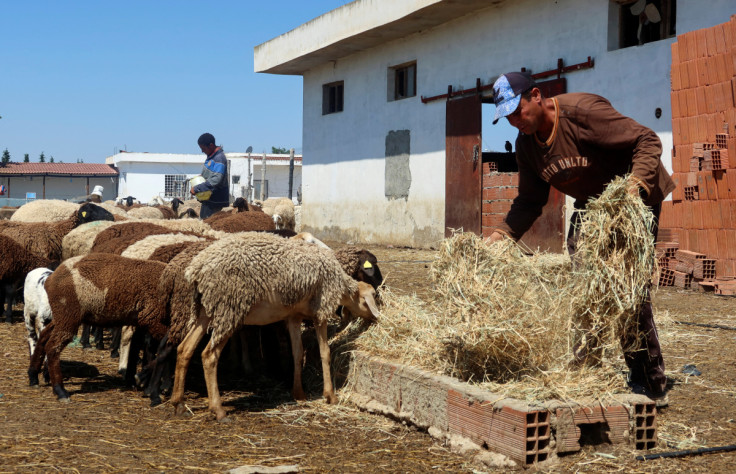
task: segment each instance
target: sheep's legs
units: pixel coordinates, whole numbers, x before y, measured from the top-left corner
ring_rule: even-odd
[[[129,354],[130,350],[130,346],[135,328],[132,326],[122,326],[121,331],[120,352],[119,356],[118,373],[124,376],[127,370]]]
[[[177,360],[174,379],[174,384],[170,401],[175,408],[175,414],[179,415],[183,414],[185,410],[185,406],[183,402],[184,390],[187,369],[193,354],[196,349],[198,344],[204,336],[208,325],[209,319],[202,309],[194,326],[184,338],[177,348]]]
[[[331,378],[330,361],[331,363],[330,350],[327,335],[327,321],[323,321],[318,323],[315,322],[315,328],[319,346],[322,365],[323,377],[323,395],[328,403],[332,404],[337,402],[337,398],[334,389]]]
[[[69,393],[64,389],[60,361],[60,354],[65,347],[73,338],[76,331],[62,333],[58,330],[54,330],[53,320],[41,333],[38,344],[31,358],[31,363],[28,372],[31,387],[38,385],[38,375],[45,354],[46,358],[47,356],[50,380],[54,392],[60,401],[69,401]]]
[[[226,413],[222,406],[217,377],[217,368],[220,356],[229,338],[225,336],[217,345],[213,345],[211,340],[204,349],[201,355],[208,394],[209,402],[209,409],[216,414],[217,421],[225,421]]]
[[[302,375],[303,349],[301,327],[302,319],[291,317],[287,321],[288,332],[290,336],[293,360],[293,382],[292,395],[295,400],[303,400],[306,398],[304,393],[301,375]]]

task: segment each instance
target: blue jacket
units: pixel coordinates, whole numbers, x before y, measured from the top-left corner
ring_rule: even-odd
[[[229,185],[227,177],[227,162],[226,157],[221,147],[218,147],[214,153],[206,158],[201,174],[206,181],[194,187],[194,192],[197,193],[212,190],[212,195],[208,201],[213,204],[220,204],[229,205]]]

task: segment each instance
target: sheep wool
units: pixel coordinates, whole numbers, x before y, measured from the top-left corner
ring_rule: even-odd
[[[24,222],[55,222],[65,220],[74,212],[79,209],[79,204],[74,203],[61,200],[52,200],[42,199],[29,202],[19,207],[10,219],[11,221]]]
[[[77,227],[64,236],[62,240],[62,260],[77,256],[89,254],[96,237],[102,231],[115,224],[115,221],[94,221],[92,222],[83,224]]]
[[[210,225],[213,230],[231,233],[240,232],[275,230],[275,225],[271,217],[264,213],[259,211],[245,211],[247,212],[233,213],[224,218],[214,220]]]
[[[125,249],[120,255],[124,257],[144,260],[148,260],[155,251],[162,247],[180,243],[188,242],[205,241],[204,237],[179,233],[160,234],[148,236],[134,243]]]
[[[309,301],[318,323],[326,321],[334,312],[344,294],[357,291],[358,283],[345,274],[331,251],[300,240],[287,239],[267,233],[242,233],[214,242],[203,252],[194,257],[186,268],[185,277],[200,296],[200,303],[211,318],[212,346],[227,337],[243,324],[243,319],[255,304],[261,301],[270,300],[287,307],[305,299]],[[197,315],[192,312],[189,319],[189,329],[194,323]]]
[[[68,216],[66,220],[58,221],[50,223],[42,222],[28,222],[0,221],[0,234],[8,237],[15,241],[23,248],[27,251],[50,260],[55,261],[61,260],[62,254],[62,243],[63,237],[76,227],[79,222],[78,217],[75,212],[72,216]]]
[[[172,233],[169,229],[152,223],[136,222],[128,222],[111,226],[101,232],[96,236],[93,244],[90,253],[109,253],[119,255],[132,244],[150,235],[165,234]]]
[[[106,201],[100,204],[102,207],[110,212],[115,216],[127,218],[128,216],[127,212],[123,209],[118,206],[114,201]]]
[[[127,213],[129,217],[140,219],[141,218],[162,219],[165,217],[161,210],[155,207],[144,205],[142,206],[132,207],[127,209]]]

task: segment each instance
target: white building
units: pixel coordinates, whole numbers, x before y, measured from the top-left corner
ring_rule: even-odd
[[[464,167],[477,168],[482,123],[489,121],[494,107],[483,107],[495,78],[505,72],[525,68],[535,74],[549,70],[566,80],[566,90],[603,94],[620,111],[656,131],[664,144],[663,162],[671,169],[672,131],[670,97],[671,45],[679,34],[727,22],[736,9],[733,0],[658,0],[654,1],[524,0],[355,0],[254,48],[254,71],[303,76],[303,152],[309,158],[303,172],[303,227],[324,238],[421,246],[435,245],[462,212],[468,196],[481,192],[476,168],[465,182]],[[480,199],[468,213],[472,226],[480,227]],[[656,11],[646,7],[651,19],[631,12],[646,4],[656,4]],[[570,72],[558,67],[578,64]]]
[[[106,163],[115,166],[119,172],[118,198],[132,196],[143,202],[148,202],[154,197],[158,196],[168,200],[178,197],[188,197],[188,179],[201,173],[205,157],[201,154],[177,154],[122,152],[106,158]],[[263,155],[252,154],[250,160],[251,200],[260,199],[261,182],[265,182],[265,197],[289,197],[290,154],[266,154],[265,176],[263,172]],[[229,166],[230,191],[232,198],[245,197],[249,176],[249,161],[248,154],[240,153],[226,153]],[[301,185],[301,155],[295,155],[292,177],[292,198],[296,203],[298,191]]]

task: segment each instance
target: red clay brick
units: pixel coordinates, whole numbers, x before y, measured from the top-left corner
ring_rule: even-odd
[[[693,219],[692,214],[693,206],[691,201],[684,201],[679,203],[682,210],[682,227],[689,230],[693,228]]]
[[[716,109],[715,100],[715,89],[712,87],[708,87],[705,89],[706,99],[706,103],[707,113],[715,113]]]
[[[723,227],[720,206],[719,201],[710,201],[710,212],[712,216],[712,228],[717,229]]]
[[[694,213],[693,220],[693,228],[698,229],[704,229],[706,222],[706,217],[704,207],[705,201],[693,201],[693,209]]]
[[[726,171],[729,193],[729,198],[736,199],[736,170],[730,169]]]
[[[711,256],[717,254],[719,250],[718,248],[717,231],[716,229],[709,229],[707,232],[707,240],[708,244],[707,245],[708,251],[703,253],[712,258]]]
[[[671,104],[672,118],[679,118],[680,116],[680,111],[678,95],[680,93],[673,86],[673,90],[670,95],[671,95]]]
[[[502,186],[504,178],[501,173],[492,173],[489,175],[484,175],[482,184],[483,188],[488,188]]]
[[[699,238],[698,232],[700,231],[693,229],[692,229],[687,232],[688,236],[688,246],[687,248],[695,251],[699,251]]]
[[[663,201],[661,205],[661,210],[659,219],[660,237],[662,229],[669,228],[673,227],[674,209],[673,211],[673,201]]]
[[[706,47],[707,55],[710,56],[717,54],[717,47],[715,37],[716,32],[714,28],[707,28],[705,31]]]
[[[484,188],[482,191],[482,199],[485,201],[489,201],[493,200],[502,199],[502,189],[504,188],[498,187],[491,187],[489,188]],[[485,212],[487,211],[482,211]]]
[[[699,194],[701,200],[705,200],[710,199],[708,192],[707,181],[706,176],[710,173],[706,171],[701,171],[697,173],[698,190]]]
[[[721,218],[721,224],[723,228],[728,229],[734,227],[731,217],[730,212],[731,200],[719,200],[718,202],[719,210]]]
[[[706,33],[705,29],[700,29],[695,31],[696,53],[698,58],[704,58],[708,56],[707,46]]]
[[[709,199],[714,200],[718,199],[718,194],[714,177],[713,172],[708,172],[706,175],[706,183]]]
[[[695,68],[698,74],[698,87],[703,87],[712,84],[711,77],[713,74],[710,70],[710,66],[708,58],[699,58],[695,60]]]
[[[696,113],[699,115],[707,113],[707,107],[706,100],[705,87],[699,87],[694,89],[695,93],[696,109]]]
[[[677,228],[684,228],[683,217],[683,206],[681,202],[673,203],[674,219],[673,226]]]
[[[698,127],[698,116],[693,116],[686,119],[688,123],[688,129],[691,142],[696,141],[706,141],[707,139],[706,135],[700,136],[699,133],[700,131]]]
[[[729,252],[728,243],[728,231],[726,230],[720,229],[716,231],[717,239],[717,255],[708,257],[712,258],[726,258]]]
[[[732,259],[736,259],[736,230],[727,230],[727,246],[728,244],[727,258]]]
[[[715,171],[714,176],[717,192],[717,199],[720,200],[729,198],[729,192],[726,171]]]
[[[674,43],[671,43],[671,52],[672,64],[677,64],[679,61],[679,47],[676,42],[672,42]],[[714,48],[715,46],[715,38],[713,37]]]

